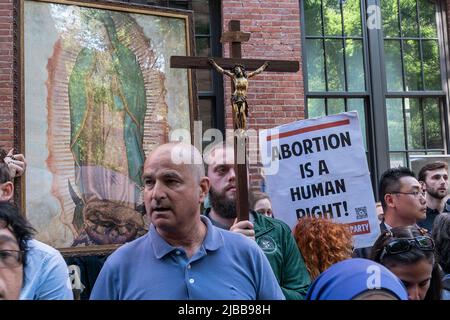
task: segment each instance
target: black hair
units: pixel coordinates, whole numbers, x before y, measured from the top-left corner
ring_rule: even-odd
[[[450,274],[450,213],[445,212],[438,215],[435,219],[432,232],[433,238],[435,242],[436,250],[436,257],[445,274]]]
[[[18,208],[14,205],[8,202],[0,202],[0,221],[5,222],[5,227],[9,227],[16,238],[18,242],[19,249],[24,252],[24,256],[23,263],[25,267],[26,255],[26,251],[28,250],[27,241],[32,239],[34,234],[35,234],[35,230],[23,216],[19,212]]]
[[[442,276],[433,250],[423,250],[415,246],[411,247],[409,251],[391,255],[387,255],[382,258],[382,254],[384,249],[393,239],[404,238],[410,239],[419,236],[427,236],[431,237],[425,230],[416,226],[393,227],[390,231],[383,232],[378,238],[372,248],[371,255],[371,259],[389,268],[389,266],[395,264],[410,265],[422,260],[428,260],[433,266],[431,275],[430,286],[425,296],[424,300],[440,300],[442,287],[441,280]]]
[[[415,178],[414,174],[409,168],[403,167],[399,167],[397,168],[389,169],[385,171],[382,175],[380,179],[379,192],[379,198],[383,208],[383,210],[387,210],[386,209],[385,195],[394,192],[399,191],[400,187],[401,187],[400,183],[400,179],[404,177],[411,177]]]

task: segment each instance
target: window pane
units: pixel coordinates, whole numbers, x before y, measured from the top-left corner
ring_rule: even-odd
[[[437,40],[428,40],[422,41],[423,63],[424,80],[425,90],[441,90],[441,80],[440,67],[439,46]]]
[[[146,1],[147,6],[148,5],[163,6],[168,6],[168,1],[166,0],[155,0],[151,1]]]
[[[358,113],[359,122],[363,139],[363,141],[366,151],[367,149],[366,126],[365,115],[364,99],[360,98],[362,99],[348,99],[347,102],[347,107],[348,111],[357,111]]]
[[[321,0],[304,0],[305,20],[305,24],[306,24],[305,28],[306,36],[318,36],[322,35],[322,29],[321,6]]]
[[[412,162],[415,162],[415,160],[417,161],[419,159],[423,159],[423,156],[427,154],[426,152],[411,152],[409,153],[408,154],[408,161],[410,165],[410,169],[412,166]]]
[[[350,36],[361,36],[362,34],[361,20],[360,5],[360,0],[348,0],[342,3],[343,10],[344,26],[344,34]]]
[[[419,159],[423,159],[423,156],[426,155],[426,152],[412,152],[408,153],[408,159],[410,169],[412,166],[412,162],[415,160]]]
[[[419,36],[418,32],[417,13],[416,0],[400,0],[401,23],[402,33],[402,37],[417,37]]]
[[[424,132],[422,115],[420,105],[419,99],[414,99],[404,98],[405,106],[405,111],[407,130],[408,150],[419,149],[425,149],[424,140]]]
[[[211,128],[213,128],[213,122],[212,101],[209,99],[199,99],[199,119],[202,123],[202,134],[207,130]]]
[[[382,13],[381,13],[383,25],[383,31],[385,37],[397,37],[400,35],[399,28],[398,5],[397,0],[381,0],[381,9]]]
[[[403,91],[403,87],[401,61],[400,41],[396,40],[384,40],[385,58],[386,77],[387,85],[387,91]]]
[[[441,155],[446,153],[443,151],[431,151],[433,152],[428,152],[425,154],[430,155]]]
[[[405,81],[406,91],[422,90],[421,71],[421,63],[419,47],[419,41],[415,40],[408,40],[404,42],[404,48],[403,52],[404,56]]]
[[[210,21],[209,16],[210,18],[209,9],[209,0],[196,0],[192,1],[192,10],[194,10],[195,14],[195,34],[200,35],[200,34],[205,35],[209,35],[210,33]]]
[[[396,168],[400,166],[405,167],[407,166],[406,161],[406,154],[404,153],[390,153],[390,167],[392,168]]]
[[[425,153],[427,152],[411,152],[407,155],[409,155],[409,157],[420,157],[427,154]]]
[[[325,110],[325,99],[308,99],[308,118],[320,117],[326,115]]]
[[[197,87],[198,91],[212,91],[212,80],[211,71],[209,70],[196,70],[196,79]]]
[[[324,27],[324,35],[332,35],[336,36],[338,35],[342,35],[342,19],[340,7],[340,1],[332,0],[323,0]]]
[[[402,103],[402,99],[386,99],[386,106],[388,126],[389,150],[405,150],[405,145],[404,124]]]
[[[419,23],[421,31],[421,37],[426,38],[437,38],[436,15],[436,9],[435,5],[430,1],[421,0],[417,3],[419,3]]]
[[[210,38],[208,37],[196,37],[196,55],[199,56],[203,56],[208,57],[206,56],[211,56],[210,43]]]
[[[345,106],[344,99],[337,99],[331,98],[327,100],[328,114],[329,115],[337,114],[345,111]]]
[[[348,91],[365,91],[365,79],[364,72],[363,53],[362,40],[346,40],[346,63],[347,71]]]
[[[430,98],[431,99],[424,99],[423,102],[424,113],[426,130],[427,144],[427,149],[444,149],[444,144],[442,130],[442,121],[439,104],[439,100]]]
[[[187,1],[169,1],[169,7],[174,8],[181,9],[185,9],[185,10],[189,9]]]
[[[324,60],[323,45],[323,41],[319,39],[307,39],[306,42],[307,64],[308,78],[308,91],[325,91],[325,77]]]
[[[327,39],[329,40],[325,40],[326,64],[327,69],[328,91],[344,91],[345,89],[344,82],[345,84],[344,73],[343,49],[341,40],[331,40]]]

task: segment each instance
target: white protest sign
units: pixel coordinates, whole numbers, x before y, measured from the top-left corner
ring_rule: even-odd
[[[275,217],[284,221],[293,229],[296,225],[297,219],[306,216],[331,218],[336,222],[348,224],[352,233],[355,248],[367,247],[372,246],[380,232],[370,178],[357,112],[347,112],[341,114],[318,118],[303,120],[262,131],[259,138],[262,164],[265,168],[267,191],[271,198]]]

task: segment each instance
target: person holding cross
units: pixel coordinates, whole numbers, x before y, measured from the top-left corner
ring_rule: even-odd
[[[249,220],[237,221],[237,206],[236,202],[237,194],[236,174],[234,164],[234,152],[233,147],[218,143],[210,148],[204,155],[205,170],[210,182],[209,197],[211,207],[206,209],[203,214],[210,219],[213,225],[219,228],[242,234],[255,241],[265,254],[287,300],[303,300],[311,282],[304,260],[288,225],[279,220],[270,218],[250,210]]]
[[[269,64],[268,60],[260,67],[253,72],[247,73],[244,66],[239,64],[235,65],[231,70],[232,71],[225,70],[216,63],[213,59],[208,59],[209,63],[220,73],[228,76],[232,79],[235,89],[231,97],[231,102],[233,110],[233,119],[235,128],[240,129],[246,129],[248,113],[248,104],[246,100],[248,87],[248,79],[262,72],[266,69]]]

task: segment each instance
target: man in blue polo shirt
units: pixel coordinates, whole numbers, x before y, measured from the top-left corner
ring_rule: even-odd
[[[209,190],[209,180],[205,175],[201,154],[193,146],[177,143],[170,143],[159,147],[151,153],[144,165],[143,175],[144,191],[144,203],[152,223],[149,232],[144,236],[122,246],[108,258],[96,282],[91,295],[91,299],[243,299],[251,300],[258,299],[266,300],[285,299],[265,255],[255,243],[242,235],[215,228],[207,218],[200,215],[200,206]]]

